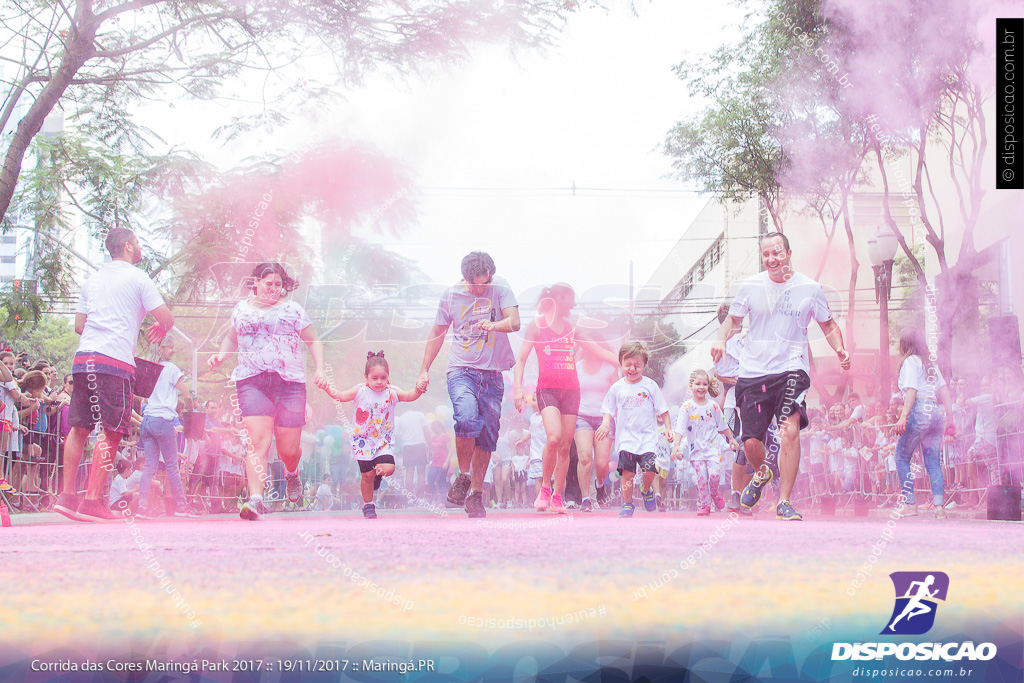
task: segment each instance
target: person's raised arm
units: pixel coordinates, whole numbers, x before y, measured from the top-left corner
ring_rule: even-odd
[[[494,322],[488,321],[481,321],[477,323],[477,327],[482,330],[488,332],[511,333],[518,331],[521,325],[518,306],[511,306],[501,310],[503,318]]]
[[[156,324],[150,327],[147,333],[147,337],[150,343],[159,343],[173,327],[175,322],[175,318],[166,304],[163,304],[148,312],[156,319]]]
[[[531,323],[528,327],[524,336],[524,340],[517,357],[513,372],[514,404],[517,411],[522,412],[524,401],[524,395],[522,385],[525,372],[525,365],[535,345],[536,336],[538,329],[536,325]]]
[[[444,342],[450,323],[446,324],[434,324],[426,343],[420,375],[417,382],[417,387],[424,392],[427,390],[429,383],[429,369],[436,358]]]
[[[420,390],[417,386],[410,390],[402,390],[396,387],[392,387],[395,391],[399,401],[402,402],[409,402],[417,400],[424,392]],[[426,434],[425,429],[424,432]]]
[[[358,384],[349,389],[340,391],[329,385],[325,387],[321,387],[328,395],[335,400],[341,402],[348,402],[353,400],[362,384]]]
[[[314,384],[321,388],[325,387],[329,382],[325,372],[323,345],[316,335],[312,325],[308,325],[299,332],[300,339],[305,342],[314,361],[315,367]]]
[[[238,349],[237,342],[237,333],[233,326],[229,326],[224,338],[221,343],[219,352],[213,356],[208,360],[208,364],[211,369],[216,369],[225,359],[228,354],[233,352]]]
[[[833,318],[823,323],[819,323],[820,328],[825,335],[826,339],[838,356],[842,369],[849,370],[851,366],[851,356],[845,348],[841,330],[837,322]]]
[[[718,339],[711,345],[711,352],[712,360],[716,363],[720,361],[726,355],[726,344],[728,340],[742,329],[742,318],[730,315],[728,315],[720,327]]]

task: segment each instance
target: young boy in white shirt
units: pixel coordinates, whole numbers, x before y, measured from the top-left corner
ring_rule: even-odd
[[[653,481],[656,474],[655,462],[658,443],[658,423],[664,424],[667,441],[672,442],[674,437],[668,406],[657,383],[643,374],[650,356],[647,345],[640,341],[628,341],[620,348],[618,356],[623,377],[610,387],[602,405],[603,420],[594,437],[600,441],[608,437],[613,417],[616,425],[615,449],[618,453],[618,471],[622,477],[623,506],[619,517],[632,517],[635,507],[633,503],[633,483],[638,468],[642,476],[641,496],[646,510],[652,513],[656,508]]]

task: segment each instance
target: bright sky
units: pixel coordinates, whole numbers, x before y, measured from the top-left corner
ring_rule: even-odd
[[[706,201],[677,181],[666,180],[671,164],[659,149],[670,126],[698,108],[670,68],[688,55],[711,51],[732,36],[727,32],[740,21],[740,11],[727,4],[657,0],[637,3],[638,17],[618,5],[609,11],[591,10],[571,14],[567,28],[545,52],[521,52],[514,61],[503,46],[482,46],[462,66],[446,71],[436,68],[402,82],[393,77],[375,76],[317,122],[302,121],[274,139],[284,152],[332,135],[371,143],[410,167],[418,186],[419,223],[389,246],[416,261],[434,281],[446,284],[458,280],[461,256],[474,249],[487,250],[517,293],[559,280],[573,284],[582,299],[588,289],[607,284],[626,286],[633,260],[635,285],[643,285]],[[195,132],[210,131],[221,122],[208,105],[192,109],[179,105],[172,113],[164,110],[152,126],[170,141],[200,149],[226,168],[253,154],[252,140],[215,149]],[[223,118],[235,113],[222,106]]]

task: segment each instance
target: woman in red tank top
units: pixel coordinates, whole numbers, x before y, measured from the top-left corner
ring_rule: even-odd
[[[567,318],[575,305],[575,293],[571,286],[559,282],[543,290],[538,306],[539,317],[528,325],[514,370],[514,398],[516,409],[522,412],[524,402],[523,379],[526,363],[532,351],[536,350],[539,371],[536,391],[538,408],[541,414],[547,437],[543,455],[541,488],[534,506],[538,511],[566,512],[562,499],[569,462],[569,451],[580,403],[580,390],[574,353],[577,345],[587,345],[611,355],[580,332]]]

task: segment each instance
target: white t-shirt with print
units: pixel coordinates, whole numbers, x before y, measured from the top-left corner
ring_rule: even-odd
[[[78,351],[98,353],[134,366],[135,351],[141,324],[147,313],[164,305],[164,301],[153,281],[140,269],[124,261],[116,260],[106,264],[92,277],[83,284],[75,312],[88,316],[78,346]]]
[[[740,377],[750,378],[801,370],[809,373],[808,326],[813,321],[824,323],[833,318],[820,283],[796,271],[783,284],[772,281],[766,271],[747,279],[741,284],[730,307],[729,315],[740,318],[749,317],[749,328],[743,344],[740,360]]]
[[[691,460],[719,460],[723,444],[728,444],[728,440],[718,432],[726,428],[723,412],[716,402],[708,400],[702,405],[691,399],[684,402],[679,409],[674,426],[678,434],[685,435],[689,444],[688,456]]]
[[[364,383],[358,390],[354,400],[355,414],[352,441],[352,458],[363,461],[370,461],[381,455],[394,455],[394,431],[395,407],[398,402],[397,392],[389,385],[382,392],[374,392]]]
[[[651,378],[644,376],[636,383],[630,383],[623,377],[613,384],[606,395],[602,405],[602,414],[611,414],[615,421],[616,437],[615,452],[624,451],[638,455],[657,452],[658,428],[658,416],[667,412],[669,408],[657,383]]]
[[[903,362],[900,368],[898,383],[899,389],[905,393],[911,388],[917,390],[916,400],[927,400],[934,401],[938,389],[946,385],[937,365],[933,367],[933,376],[930,381],[928,374],[920,357],[916,355],[910,355]]]
[[[164,363],[162,369],[152,393],[146,405],[145,416],[159,418],[172,421],[177,415],[178,391],[176,386],[178,381],[183,377],[183,373],[174,363]]]
[[[290,300],[268,308],[253,307],[246,298],[236,304],[232,312],[231,321],[238,339],[238,363],[230,378],[235,381],[255,376],[263,372],[276,372],[284,380],[294,382],[305,382],[305,371],[303,350],[304,344],[300,337],[300,332],[312,323],[302,306]]]

